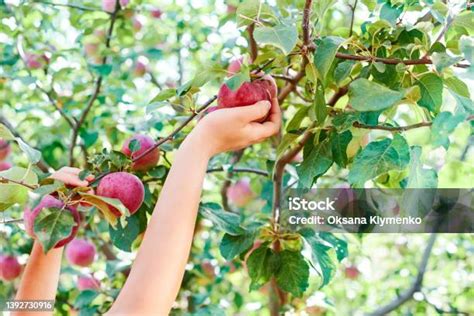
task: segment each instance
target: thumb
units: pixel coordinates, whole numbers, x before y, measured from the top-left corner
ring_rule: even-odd
[[[265,100],[266,101],[260,101],[252,105],[240,107],[239,110],[239,114],[243,121],[250,122],[258,120],[264,118],[268,114],[271,107],[271,103],[270,102]]]

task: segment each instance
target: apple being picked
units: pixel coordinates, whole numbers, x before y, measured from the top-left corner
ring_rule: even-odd
[[[74,239],[67,245],[66,250],[66,257],[69,263],[83,267],[87,267],[93,262],[96,253],[96,249],[94,245],[90,242],[82,239]]]
[[[12,256],[6,256],[0,255],[0,279],[7,281],[11,281],[18,277],[21,274],[22,268],[16,257]]]
[[[99,184],[96,191],[97,195],[110,198],[114,198],[120,200],[124,206],[128,209],[131,214],[133,214],[138,211],[144,200],[144,187],[139,178],[132,174],[124,172],[117,172],[109,174],[102,179]],[[121,215],[120,211],[110,205],[110,210],[116,217],[120,217]]]
[[[11,151],[11,148],[9,142],[5,140],[0,138],[0,161],[2,161],[8,156]]]
[[[235,91],[230,88],[224,83],[220,88],[218,94],[218,109],[246,106],[252,105],[260,101],[266,100],[271,102],[277,95],[277,87],[273,78],[269,75],[264,75],[250,82],[245,82]],[[229,67],[230,71],[234,71],[238,65],[232,66],[232,63]],[[265,122],[268,116],[258,122]]]
[[[77,287],[80,291],[89,290],[99,290],[100,288],[100,283],[97,279],[92,276],[79,276],[77,282]]]
[[[38,216],[44,209],[51,208],[56,208],[60,209],[64,207],[64,203],[61,201],[50,195],[45,195],[37,206],[33,210],[25,209],[23,217],[24,221],[25,229],[28,235],[32,237],[32,238],[36,238],[34,227],[35,221]],[[74,219],[75,223],[69,236],[57,242],[54,248],[59,248],[67,244],[72,241],[77,233],[81,221],[80,216],[76,208],[68,206],[63,210],[70,212]]]
[[[229,201],[233,204],[238,207],[243,207],[251,201],[254,196],[253,192],[250,186],[249,181],[242,179],[233,184],[228,187],[226,194]]]
[[[154,139],[149,136],[141,134],[137,134],[126,140],[122,147],[122,152],[128,157],[132,159],[138,157],[146,151],[155,145]],[[160,156],[160,152],[158,148],[154,148],[153,150],[132,164],[132,169],[136,171],[145,171],[156,166],[159,160]],[[130,144],[132,141],[136,142],[137,149],[132,152],[130,148]]]

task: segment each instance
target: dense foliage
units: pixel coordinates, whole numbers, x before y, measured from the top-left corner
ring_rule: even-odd
[[[172,161],[175,150],[213,101],[222,82],[235,90],[261,72],[272,75],[278,86],[278,97],[285,121],[280,136],[241,151],[215,156],[209,165],[191,257],[174,313],[207,315],[234,314],[276,314],[280,311],[343,315],[370,312],[398,297],[417,275],[430,281],[425,289],[420,282],[411,295],[416,299],[400,307],[405,313],[472,312],[472,261],[472,236],[452,235],[429,239],[426,254],[433,252],[432,266],[418,266],[427,236],[358,236],[315,232],[309,229],[291,233],[280,219],[281,205],[286,188],[323,188],[343,186],[393,188],[471,188],[474,159],[470,150],[474,107],[470,89],[474,76],[474,11],[467,1],[413,0],[229,1],[111,1],[51,2],[46,1],[0,0],[0,140],[0,161],[5,159],[14,166],[0,173],[0,252],[26,260],[32,244],[21,223],[25,209],[33,209],[43,195],[54,194],[66,203],[88,202],[78,207],[82,220],[77,236],[95,243],[99,257],[87,269],[64,264],[56,307],[57,314],[69,314],[76,309],[84,316],[106,312],[123,284]],[[94,174],[93,189],[111,172],[124,171],[135,174],[144,185],[144,202],[136,213],[118,200],[94,195],[88,189],[67,187],[48,178],[50,172],[64,166],[80,167],[82,179]],[[41,215],[33,229],[46,250],[70,235],[75,223],[74,212],[59,212],[53,207]],[[161,157],[157,166],[141,170],[121,151],[126,140],[136,133],[149,135],[158,142]],[[0,300],[13,296],[18,281],[1,280]],[[92,274],[101,281],[98,290],[97,283],[78,291],[76,279]],[[229,77],[228,63],[243,56],[243,66]],[[127,141],[126,149],[134,152],[141,149],[137,141]],[[1,157],[8,145],[13,153]]]

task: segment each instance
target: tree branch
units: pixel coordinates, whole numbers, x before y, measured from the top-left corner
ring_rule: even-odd
[[[263,170],[245,167],[234,167],[236,168],[232,168],[232,172],[235,173],[251,173],[267,177],[270,175],[267,171]],[[211,168],[207,169],[207,173],[211,173],[227,171],[222,167],[217,167],[215,168]]]
[[[422,122],[411,125],[403,126],[392,126],[374,125],[376,126],[363,124],[356,122],[352,125],[357,128],[368,129],[376,130],[395,131],[406,131],[412,129],[429,126],[430,126],[434,123],[432,121],[428,122]],[[474,115],[471,115],[465,120],[468,121],[474,120]]]
[[[351,9],[351,16],[349,32],[349,37],[351,37],[353,33],[353,29],[355,17],[355,12],[358,2],[358,0],[355,0],[354,5],[349,5]]]
[[[232,169],[227,172],[227,176],[226,179],[223,184],[220,191],[223,209],[226,211],[231,211],[231,209],[228,203],[227,192],[227,191],[231,184],[231,180],[233,173]],[[234,165],[239,162],[243,155],[244,151],[244,149],[233,152],[230,161],[230,165]]]
[[[343,53],[336,53],[336,57],[340,59],[350,60],[363,61],[380,62],[386,64],[396,65],[397,64],[402,63],[406,65],[416,65],[429,64],[433,64],[432,60],[427,57],[421,59],[405,60],[398,59],[384,58],[372,56],[368,56],[354,55]],[[453,65],[460,68],[468,68],[471,66],[467,64],[458,64]]]
[[[102,12],[109,13],[96,8],[89,7],[73,4],[67,4],[57,3],[45,1],[33,1],[36,3],[54,6],[62,7],[66,7],[80,10],[84,11],[95,12]]]
[[[164,143],[170,140],[180,131],[192,121],[195,117],[201,113],[210,105],[217,99],[217,96],[214,96],[207,101],[198,109],[190,116],[177,128],[166,137],[162,139],[155,143],[155,145],[151,147],[140,155],[134,158],[133,157],[133,162],[135,162],[147,155],[155,149],[162,145]]]
[[[74,165],[74,151],[77,141],[78,134],[80,129],[84,123],[92,107],[100,92],[102,83],[104,78],[100,75],[96,81],[94,91],[87,104],[86,107],[75,125],[73,129],[69,151],[69,165],[72,166]],[[106,42],[106,48],[110,48],[111,37],[112,35],[118,11],[120,10],[119,0],[116,0],[116,4],[114,12],[111,14],[110,23],[107,35]],[[107,56],[103,56],[102,65],[105,65],[107,61]]]
[[[21,181],[18,181],[0,176],[0,183],[12,183],[20,185],[32,190],[34,190],[38,187],[36,186],[30,185],[25,183]]]
[[[418,269],[418,273],[415,279],[410,288],[409,288],[394,300],[386,305],[367,315],[370,316],[381,316],[386,315],[393,311],[406,302],[411,299],[414,293],[420,291],[423,281],[430,255],[436,239],[438,234],[434,231],[430,236],[430,237],[426,246],[420,263]],[[438,229],[436,227],[435,231]]]
[[[47,91],[36,83],[36,87],[46,95],[50,103],[60,114],[66,121],[71,128],[74,129],[75,127],[75,123],[63,110],[63,109],[58,106],[56,102],[52,96],[50,91]]]
[[[258,55],[258,46],[256,41],[255,40],[254,35],[255,23],[251,23],[247,28],[248,36],[249,37],[248,40],[250,52],[251,61],[252,63],[257,59]]]

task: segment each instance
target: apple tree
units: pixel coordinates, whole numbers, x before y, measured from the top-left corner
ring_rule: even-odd
[[[226,106],[247,105],[275,94],[284,116],[280,134],[265,142],[242,150],[213,157],[208,168],[192,251],[174,313],[206,315],[299,313],[324,314],[328,307],[309,308],[307,300],[319,291],[339,295],[331,283],[342,268],[347,279],[356,280],[360,273],[357,267],[347,264],[350,246],[359,238],[304,229],[294,232],[282,219],[282,204],[287,189],[344,187],[415,188],[471,187],[473,170],[471,151],[474,107],[471,92],[473,73],[474,29],[472,4],[464,1],[416,0],[313,0],[144,1],[140,0],[64,1],[0,0],[0,212],[0,256],[1,273],[0,300],[13,296],[22,267],[32,246],[32,236],[47,250],[66,245],[66,259],[55,307],[56,314],[67,314],[79,310],[82,316],[105,313],[124,284],[173,159],[173,153],[203,114]],[[423,274],[437,235],[427,239],[419,281],[403,301],[393,292],[394,301],[375,301],[364,307],[375,315],[383,315],[400,307],[422,288]],[[51,172],[65,166],[81,168],[80,178],[89,185],[72,187],[50,178]],[[428,313],[429,303],[411,305]],[[410,255],[416,257],[418,251],[411,249]]]

